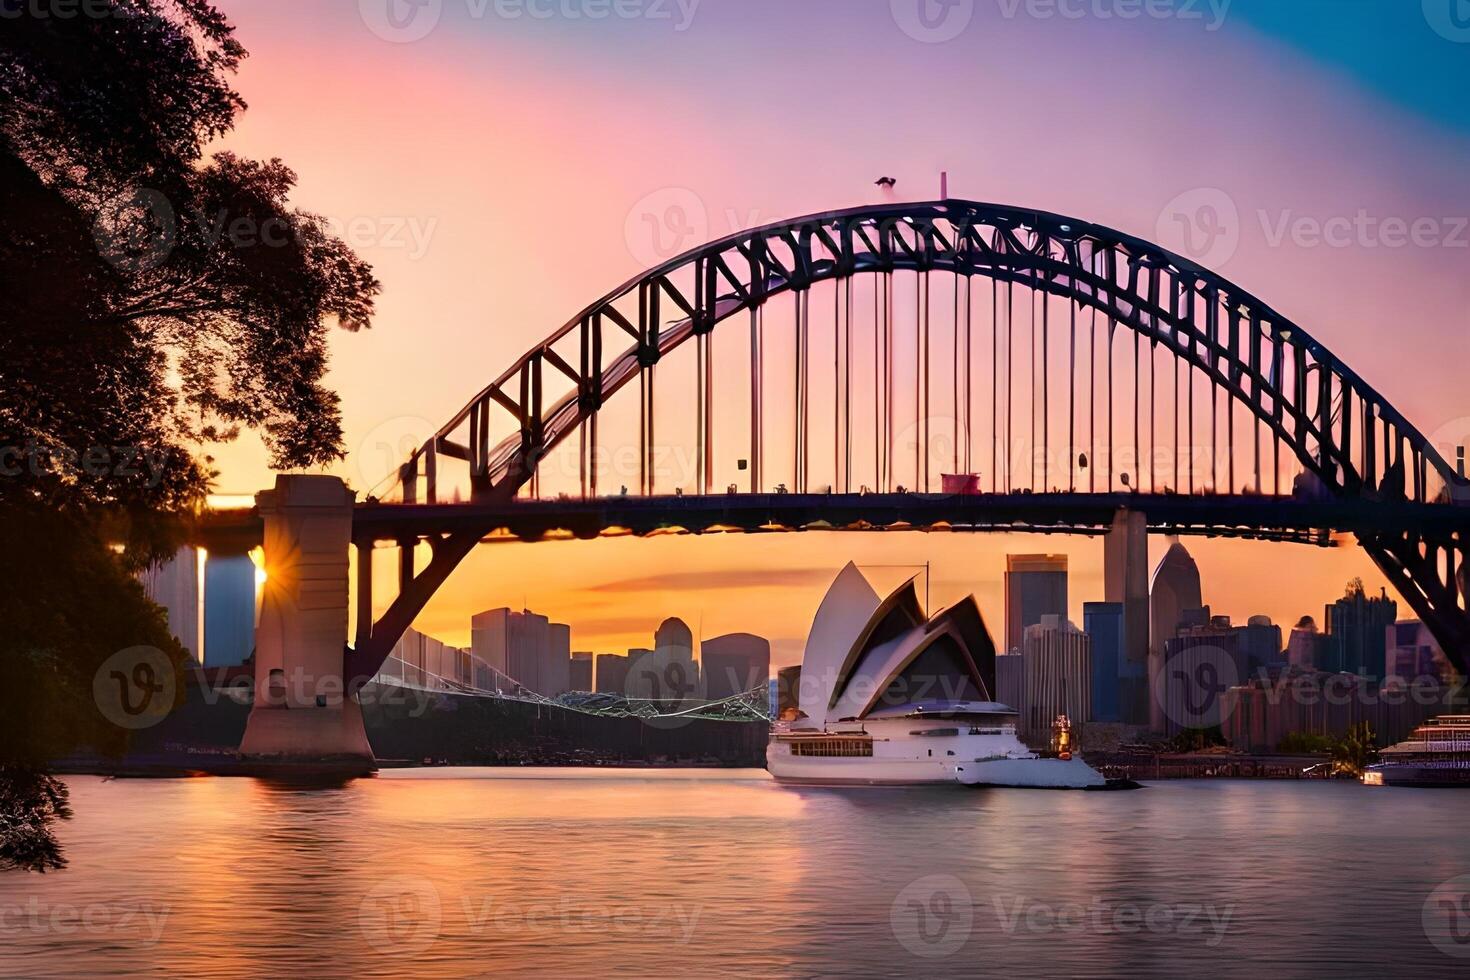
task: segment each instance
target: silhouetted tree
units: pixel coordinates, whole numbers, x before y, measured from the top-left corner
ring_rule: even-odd
[[[208,446],[248,427],[259,431],[279,469],[318,465],[341,455],[338,398],[323,385],[330,325],[356,330],[369,324],[378,284],[367,266],[316,217],[287,203],[296,177],[283,163],[205,152],[245,107],[230,78],[246,54],[228,22],[207,0],[90,0],[65,17],[14,4],[0,20],[0,528],[6,553],[0,568],[0,768],[0,799],[6,799],[4,781],[80,744],[116,750],[121,740],[90,704],[93,672],[107,655],[130,645],[151,645],[181,657],[156,606],[148,602],[130,573],[174,551],[178,516],[190,514],[210,484]]]
[[[1378,759],[1379,754],[1375,734],[1369,722],[1362,722],[1350,726],[1343,736],[1334,741],[1331,751],[1334,772],[1343,775],[1360,776],[1366,768]]]

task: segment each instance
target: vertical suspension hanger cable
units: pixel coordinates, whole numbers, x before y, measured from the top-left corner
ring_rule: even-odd
[[[893,273],[885,270],[884,277],[884,354],[885,358],[884,375],[885,392],[884,396],[885,414],[885,491],[892,492],[894,488],[894,384],[895,378],[894,349],[895,339]]]
[[[1050,464],[1049,449],[1049,378],[1050,372],[1049,349],[1049,321],[1050,295],[1043,285],[1039,298],[1042,305],[1041,372],[1042,408],[1042,481],[1041,492],[1050,491],[1049,468]]]
[[[1029,487],[1035,493],[1037,489],[1035,448],[1037,444],[1036,436],[1037,374],[1037,296],[1036,275],[1033,271],[1028,294],[1028,304],[1030,316],[1030,332],[1028,344],[1028,359],[1029,379],[1028,402],[1030,413],[1030,433],[1026,449],[1029,460]]]
[[[1077,301],[1075,296],[1068,296],[1069,318],[1069,349],[1068,420],[1068,438],[1067,449],[1068,455],[1069,491],[1076,491],[1076,427],[1075,423],[1076,401],[1076,361]]]
[[[762,412],[762,335],[763,299],[751,307],[751,356],[750,379],[751,384],[750,453],[751,493],[761,493],[761,448],[763,423]]]
[[[854,278],[851,271],[843,280],[844,296],[844,341],[846,386],[844,393],[844,430],[843,434],[844,450],[843,490],[847,493],[852,493],[853,425],[852,415],[854,354],[853,349],[853,305]]]

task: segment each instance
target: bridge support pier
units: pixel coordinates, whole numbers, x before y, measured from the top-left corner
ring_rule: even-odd
[[[348,563],[354,496],[337,477],[311,475],[279,475],[274,489],[257,494],[257,507],[263,519],[266,577],[255,658],[255,696],[239,754],[250,770],[273,773],[353,775],[374,771],[375,762],[356,697],[346,691],[344,679],[348,607]]]

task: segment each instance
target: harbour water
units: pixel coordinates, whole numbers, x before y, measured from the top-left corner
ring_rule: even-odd
[[[244,779],[118,780],[70,778],[75,818],[60,827],[69,867],[47,875],[0,875],[0,974],[7,976],[611,976],[1180,975],[1195,971],[1221,976],[1440,975],[1470,970],[1470,935],[1443,928],[1445,884],[1470,872],[1470,792],[1373,789],[1340,782],[1168,781],[1125,793],[911,789],[794,789],[775,784],[763,770],[396,770],[335,788],[301,788]]]

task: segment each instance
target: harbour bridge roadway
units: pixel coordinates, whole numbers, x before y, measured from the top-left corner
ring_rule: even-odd
[[[1331,547],[1338,535],[1381,534],[1413,529],[1430,536],[1470,531],[1470,507],[1358,498],[1313,500],[1282,496],[1051,492],[996,494],[732,494],[637,497],[632,495],[514,501],[509,503],[360,503],[354,508],[352,537],[356,543],[395,542],[477,530],[488,541],[515,539],[525,541],[678,533],[923,530],[928,531],[1105,534],[1121,508],[1142,513],[1151,532],[1295,542]],[[262,544],[262,520],[254,509],[206,511],[193,531],[193,539],[212,553],[241,552]]]

